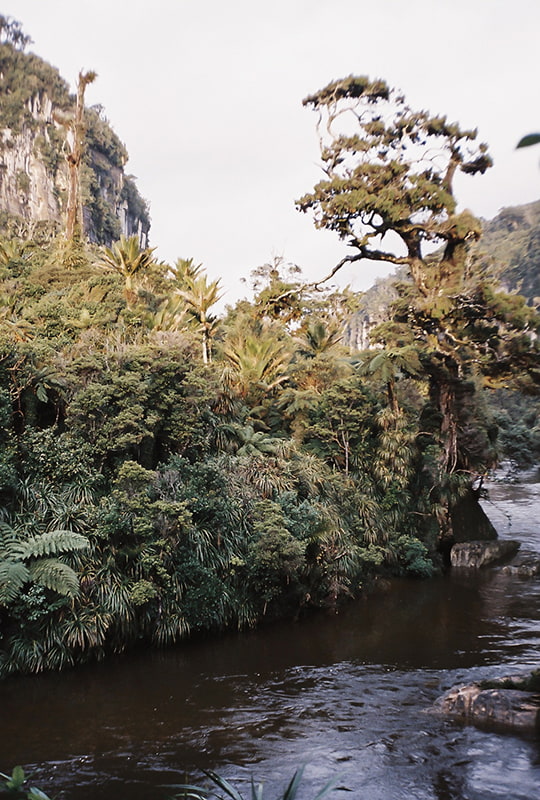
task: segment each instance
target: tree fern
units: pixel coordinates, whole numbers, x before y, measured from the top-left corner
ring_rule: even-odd
[[[5,605],[15,600],[25,583],[28,582],[30,575],[28,568],[23,562],[19,561],[4,560],[0,562],[0,605]]]
[[[78,594],[79,588],[79,583],[77,573],[70,567],[66,564],[56,559],[40,559],[30,564],[29,568],[30,578],[33,582],[46,587],[62,595],[74,597]]]
[[[79,588],[77,573],[68,565],[50,556],[84,550],[90,546],[87,538],[72,531],[64,530],[54,530],[24,538],[24,533],[3,523],[0,528],[0,604],[6,605],[15,600],[27,583],[33,582],[46,587],[62,595],[73,597],[78,594]]]
[[[20,542],[20,555],[21,559],[37,558],[80,550],[86,549],[90,546],[88,539],[82,535],[68,530],[57,529],[33,536],[24,541]]]

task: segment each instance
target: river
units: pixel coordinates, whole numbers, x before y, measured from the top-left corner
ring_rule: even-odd
[[[298,623],[288,622],[218,639],[189,642],[169,650],[140,652],[66,673],[7,679],[0,687],[0,771],[22,763],[32,774],[33,782],[59,800],[160,800],[172,795],[165,785],[200,779],[199,769],[214,769],[232,781],[248,798],[251,776],[268,784],[268,800],[274,800],[298,766],[306,764],[301,800],[310,800],[331,776],[337,776],[337,789],[330,797],[360,800],[533,800],[540,797],[540,739],[463,726],[425,712],[438,696],[454,684],[540,667],[540,578],[522,578],[495,567],[471,574],[457,572],[429,581],[394,581],[367,598],[352,603],[338,615],[316,615]],[[540,555],[540,485],[534,477],[527,485],[492,485],[484,507],[502,536],[522,540],[522,553]]]

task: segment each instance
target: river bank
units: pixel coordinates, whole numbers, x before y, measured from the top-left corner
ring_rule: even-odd
[[[1,760],[6,769],[21,762],[36,784],[59,800],[116,800],[129,794],[130,800],[159,800],[169,795],[164,785],[200,777],[199,769],[215,769],[248,794],[250,777],[284,787],[298,765],[306,764],[301,800],[335,774],[342,776],[335,797],[380,800],[531,800],[540,784],[540,744],[537,738],[479,730],[424,713],[451,686],[532,670],[538,666],[540,650],[540,581],[505,572],[503,566],[464,573],[458,571],[426,581],[395,580],[335,614],[270,625],[262,630],[183,644],[173,650],[141,652],[61,674],[11,678],[0,685]],[[522,541],[522,551],[540,552],[540,484],[494,486],[485,507],[491,519],[511,521],[500,533]]]

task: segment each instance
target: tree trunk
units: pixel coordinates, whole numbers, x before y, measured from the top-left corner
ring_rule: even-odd
[[[80,175],[84,144],[85,129],[84,122],[84,97],[87,84],[93,82],[96,76],[94,72],[80,73],[77,88],[77,97],[75,115],[69,126],[73,139],[70,151],[67,156],[69,176],[66,227],[66,238],[71,241],[84,235],[83,225],[82,201]]]
[[[456,410],[456,401],[455,388],[450,381],[439,384],[438,389],[438,408],[441,415],[440,433],[440,437],[442,449],[441,460],[441,470],[446,474],[454,472],[456,468],[458,459],[458,428]]]

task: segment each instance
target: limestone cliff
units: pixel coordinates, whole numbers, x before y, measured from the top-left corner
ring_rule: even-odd
[[[63,121],[73,110],[74,99],[57,70],[33,54],[24,52],[8,42],[0,45],[0,228],[18,222],[31,226],[38,224],[60,227],[64,220],[68,181],[65,153],[66,130]],[[82,175],[85,235],[92,241],[101,244],[110,244],[122,234],[128,236],[137,235],[142,246],[147,246],[150,222],[147,204],[139,194],[133,177],[126,175],[124,168],[128,158],[126,149],[103,116],[101,108],[93,107],[85,111],[86,141],[85,162]]]

